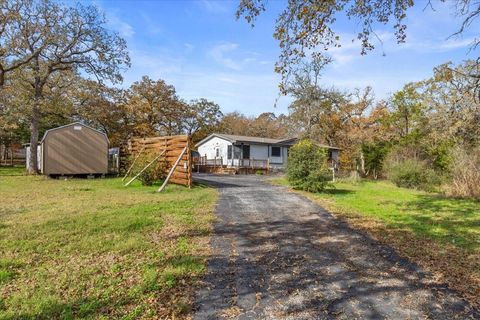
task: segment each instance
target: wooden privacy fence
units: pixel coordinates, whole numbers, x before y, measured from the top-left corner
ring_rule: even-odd
[[[178,135],[174,136],[153,137],[139,138],[132,138],[128,143],[123,154],[131,159],[130,168],[124,177],[127,177],[136,160],[142,155],[151,154],[166,162],[167,177],[159,192],[169,182],[190,187],[192,184],[192,159],[190,150],[192,145],[190,136],[185,135]]]

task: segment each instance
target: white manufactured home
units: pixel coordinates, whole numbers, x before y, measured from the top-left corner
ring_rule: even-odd
[[[214,133],[197,143],[198,152],[202,163],[220,165],[227,167],[235,167],[260,168],[264,167],[281,169],[286,167],[288,158],[288,149],[298,141],[298,138],[278,139],[234,135]],[[324,146],[329,149],[330,157],[333,160],[338,161],[339,148]]]

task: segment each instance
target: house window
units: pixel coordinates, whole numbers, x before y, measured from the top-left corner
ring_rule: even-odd
[[[232,159],[233,149],[232,145],[228,145],[227,148],[227,157],[228,159]]]
[[[234,159],[240,159],[242,151],[241,147],[239,146],[235,146],[234,149]]]
[[[273,147],[272,145],[271,150],[271,156],[274,157],[280,157],[281,155],[281,148],[279,147]]]
[[[250,159],[250,145],[244,145],[242,146],[243,150],[243,159]]]
[[[218,147],[216,150],[216,157],[220,157],[220,150]]]

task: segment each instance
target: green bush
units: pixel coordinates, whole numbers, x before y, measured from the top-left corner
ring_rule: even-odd
[[[361,150],[364,156],[366,175],[371,175],[375,179],[377,179],[379,175],[382,175],[384,159],[385,159],[391,148],[391,143],[389,142],[380,141],[380,142],[365,143],[361,146]]]
[[[432,191],[441,184],[441,178],[422,161],[414,159],[407,159],[395,163],[388,166],[387,173],[388,178],[399,187],[402,187],[416,189],[420,189],[428,191]]]
[[[454,152],[453,143],[446,141],[448,142],[442,142],[436,145],[427,148],[427,155],[431,159],[432,165],[435,171],[441,172],[448,176],[454,164]]]
[[[319,192],[324,190],[329,184],[332,178],[331,174],[327,166],[327,154],[325,150],[317,146],[310,141],[306,140],[302,140],[293,146],[289,151],[287,170],[287,177],[289,182],[293,188],[311,192]]]

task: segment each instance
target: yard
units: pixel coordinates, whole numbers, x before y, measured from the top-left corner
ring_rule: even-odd
[[[440,281],[444,281],[460,291],[474,303],[480,304],[480,202],[472,200],[445,198],[438,194],[422,192],[398,187],[386,181],[363,181],[358,183],[346,182],[335,183],[335,188],[326,192],[313,194],[301,192],[305,196],[317,202],[332,213],[345,219],[354,227],[366,232],[382,242],[391,245],[402,255],[411,259],[434,273]],[[285,178],[272,180],[276,184],[289,186]]]
[[[198,184],[190,190],[183,187],[171,185],[161,194],[154,192],[158,186],[146,187],[136,183],[125,189],[119,178],[89,180],[85,179],[55,180],[42,177],[22,176],[19,169],[0,169],[0,319],[27,318],[117,318],[122,317],[126,319],[182,316],[189,312],[196,280],[203,274],[208,250],[207,243],[213,217],[212,210],[217,197],[215,190]]]

